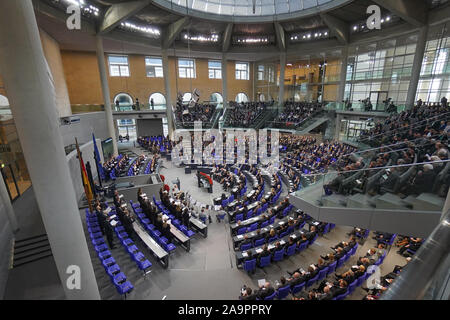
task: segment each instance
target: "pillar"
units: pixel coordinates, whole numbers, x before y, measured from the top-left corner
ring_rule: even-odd
[[[285,86],[284,81],[285,77],[286,57],[286,53],[284,52],[283,51],[280,55],[280,68],[279,87],[279,98],[278,96],[279,108],[280,110],[283,109],[284,103],[284,88]]]
[[[106,121],[109,135],[112,139],[113,145],[113,155],[114,157],[118,155],[118,148],[117,137],[115,132],[113,115],[112,114],[111,102],[110,93],[107,74],[106,71],[105,55],[104,54],[102,38],[98,34],[96,37],[96,47],[98,67],[99,69],[102,92],[106,117]]]
[[[410,82],[407,94],[406,103],[406,107],[409,108],[414,106],[418,84],[424,56],[427,39],[428,31],[428,24],[419,29],[419,33],[418,40],[416,46],[416,50],[413,62],[412,70],[411,75]]]
[[[173,106],[171,90],[171,79],[169,69],[169,59],[167,51],[167,49],[163,49],[162,52],[163,73],[164,79],[165,90],[166,104],[166,115],[167,119],[169,136],[172,137],[173,135],[174,128],[173,109],[172,111]]]
[[[446,201],[445,201],[442,213],[442,217],[441,218],[443,219],[448,211],[450,210],[450,189],[449,189],[447,194]]]
[[[33,7],[31,1],[2,0],[0,4],[0,68],[19,137],[38,204],[57,268],[67,299],[100,299],[98,288],[89,253],[66,157],[62,138],[59,128],[59,122],[54,93],[48,74]],[[75,266],[76,272],[68,273],[72,267]],[[76,284],[75,288],[68,284]]]
[[[347,73],[348,57],[348,46],[345,46],[342,50],[342,60],[340,72],[339,86],[337,99],[337,103],[340,103],[344,101],[345,90]]]
[[[224,113],[228,105],[228,92],[227,87],[228,89],[227,80],[228,80],[227,75],[227,58],[226,53],[222,53],[222,64],[221,62],[222,70],[222,91],[223,103]]]
[[[334,120],[335,122],[335,127],[334,140],[338,141],[340,140],[339,135],[340,135],[341,123],[342,117],[338,114],[336,112],[336,119]],[[333,119],[332,120],[333,122]]]

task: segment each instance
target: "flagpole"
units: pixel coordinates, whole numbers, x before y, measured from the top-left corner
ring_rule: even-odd
[[[102,185],[102,180],[99,169],[100,161],[100,159],[97,159],[96,153],[94,150],[93,154],[94,152],[94,157],[96,165],[97,175],[98,173],[98,179],[100,187],[104,187]]]
[[[93,209],[91,201],[92,197],[92,195],[90,191],[90,186],[87,184],[89,183],[88,179],[87,174],[85,171],[84,165],[81,152],[78,143],[77,138],[75,138],[77,153],[79,161],[81,174],[82,178],[82,183],[84,188],[85,194],[90,212],[93,213]]]

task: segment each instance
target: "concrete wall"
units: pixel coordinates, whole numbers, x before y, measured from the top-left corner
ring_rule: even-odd
[[[72,123],[69,125],[61,125],[60,128],[61,133],[64,143],[64,147],[75,143],[75,137],[77,138],[80,145],[92,140],[92,133],[94,133],[96,138],[103,140],[109,137],[106,121],[106,116],[104,112],[90,112],[92,113],[78,114],[71,117],[75,118],[79,118],[81,120],[78,122]]]
[[[103,104],[96,54],[93,52],[67,51],[62,50],[61,53],[71,104]],[[124,92],[130,94],[133,99],[138,98],[141,103],[148,103],[151,94],[157,92],[165,94],[164,78],[151,78],[146,76],[145,63],[145,55],[128,55],[130,77],[108,77],[111,102],[118,93]],[[211,94],[217,92],[222,94],[222,80],[209,79],[208,72],[208,59],[195,59],[196,71],[196,79],[184,79],[178,78],[177,62],[179,58],[169,57],[169,71],[171,75],[172,100],[175,101],[177,93],[191,92],[196,88],[200,90],[200,101],[209,100]],[[228,93],[229,100],[234,100],[238,92],[245,92],[250,99],[253,95],[253,88],[252,84],[253,78],[252,64],[250,62],[250,80],[235,80],[235,61],[227,61]]]
[[[81,179],[81,173],[79,164],[79,160],[77,158],[77,152],[78,151],[74,150],[66,156],[72,181],[76,195],[76,199],[80,200],[84,192],[84,188]],[[89,160],[91,167],[91,169],[94,180],[97,178],[97,170],[95,166],[94,153],[94,146],[91,137],[90,141],[80,146],[80,150],[85,164],[85,166]],[[103,158],[100,139],[96,139],[97,147],[98,147],[102,162],[103,162]]]
[[[13,238],[14,240],[12,229],[13,229],[8,216],[8,211],[7,203],[4,202],[9,200],[7,190],[2,177],[0,176],[0,241],[0,252],[2,253],[0,256],[0,299],[4,298],[3,297],[7,282],[8,279],[9,267],[12,252]],[[10,214],[14,214],[12,211]]]
[[[132,200],[133,202],[137,202],[137,192],[140,187],[145,194],[146,194],[150,201],[153,201],[153,194],[158,201],[159,199],[159,191],[163,185],[162,183],[159,184],[151,184],[147,185],[137,186],[130,188],[120,189],[118,190],[119,194],[123,194],[125,199],[129,204],[129,200]]]
[[[163,130],[162,119],[137,119],[137,135],[140,136],[148,136],[161,135],[163,134]]]
[[[7,215],[5,206],[3,202],[0,202],[0,252],[3,252],[0,256],[0,299],[3,297],[7,282],[9,270],[9,266],[11,257],[11,252],[13,240],[13,235],[10,223]]]

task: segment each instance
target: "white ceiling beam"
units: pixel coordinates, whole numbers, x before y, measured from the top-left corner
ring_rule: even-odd
[[[350,27],[347,23],[339,19],[328,14],[325,14],[325,13],[320,15],[325,24],[328,26],[330,34],[336,36],[340,44],[349,44]]]
[[[420,27],[427,23],[428,13],[428,6],[424,0],[372,0],[376,3],[411,24],[415,26]]]
[[[99,34],[103,35],[111,31],[119,25],[123,21],[129,18],[137,13],[152,2],[151,0],[138,0],[140,1],[123,2],[114,4],[108,8],[99,29]]]

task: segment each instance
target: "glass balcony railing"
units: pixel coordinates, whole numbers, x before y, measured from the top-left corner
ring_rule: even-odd
[[[118,112],[140,111],[148,111],[165,110],[166,108],[166,104],[154,104],[153,106],[149,104],[140,104],[139,107],[135,106],[136,105],[125,104],[121,104],[118,106],[114,104],[112,104],[113,111]]]
[[[430,211],[442,212],[450,181],[450,160],[417,163],[401,165],[390,165],[394,163],[391,159],[385,167],[369,168],[368,161],[364,159],[364,153],[370,159],[371,150],[362,153],[349,155],[356,162],[366,163],[365,168],[360,170],[336,171],[337,163],[330,167],[329,172],[311,174],[312,168],[300,168],[289,167],[302,177],[300,190],[296,191],[294,195],[316,206],[328,207],[382,209]]]
[[[443,216],[440,222],[419,249],[413,256],[412,259],[400,274],[384,293],[380,297],[381,300],[450,300],[450,261],[449,254],[450,232],[450,208]]]
[[[372,104],[372,107],[370,108],[361,102],[355,102],[351,103],[350,109],[345,103],[341,102],[330,102],[325,106],[325,110],[332,111],[345,111],[368,112],[388,112],[387,107],[384,103],[378,103]],[[396,112],[400,113],[406,109],[406,105],[396,105]]]

